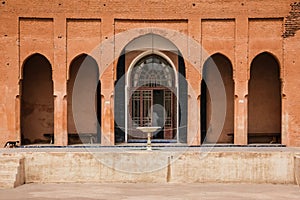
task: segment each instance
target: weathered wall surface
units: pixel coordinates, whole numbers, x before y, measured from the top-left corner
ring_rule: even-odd
[[[222,152],[206,152],[188,151],[184,152],[180,151],[171,152],[165,151],[149,151],[129,150],[125,152],[110,152],[105,150],[102,152],[46,152],[22,153],[25,158],[25,175],[26,183],[37,182],[123,182],[192,182],[203,182],[224,183],[228,182],[251,183],[294,184],[294,153],[277,151],[273,152],[251,151],[241,152],[232,151]]]
[[[300,71],[298,67],[300,60],[298,55],[300,50],[298,33],[299,25],[299,3],[291,0],[276,1],[244,0],[197,2],[189,0],[183,1],[175,0],[129,1],[84,0],[77,2],[62,0],[49,1],[31,0],[20,1],[16,0],[3,0],[0,5],[0,26],[0,50],[1,54],[0,65],[0,147],[8,140],[19,140],[21,135],[20,120],[21,100],[20,81],[22,77],[22,67],[26,58],[35,53],[39,53],[45,56],[49,61],[53,69],[54,129],[56,145],[67,145],[67,139],[67,94],[66,87],[70,64],[75,57],[83,53],[89,54],[100,42],[106,42],[106,46],[99,52],[93,52],[100,57],[94,57],[103,73],[102,79],[102,133],[107,144],[113,144],[113,91],[116,61],[121,49],[129,42],[116,37],[117,34],[133,28],[153,28],[171,29],[187,36],[179,41],[174,35],[157,32],[177,45],[184,55],[187,68],[187,78],[196,94],[195,101],[199,100],[200,91],[201,69],[207,57],[215,53],[221,53],[228,57],[232,64],[235,87],[234,92],[235,98],[234,111],[235,117],[234,124],[235,144],[247,144],[247,110],[248,83],[250,76],[250,66],[252,61],[259,53],[268,52],[275,56],[280,66],[280,76],[282,84],[282,108],[281,121],[282,143],[291,146],[300,146],[300,137],[299,133],[300,119],[299,95],[297,91],[300,84],[299,79]],[[192,38],[203,46],[206,52],[200,50],[191,44],[188,38]],[[147,33],[142,31],[132,38]],[[200,120],[198,115],[198,120],[195,124],[199,127]],[[198,138],[195,144],[200,144]]]
[[[286,125],[283,126],[288,134],[287,136],[287,144],[292,145],[299,146],[300,142],[298,135],[296,130],[299,130],[299,119],[297,116],[300,106],[300,97],[296,91],[300,82],[300,78],[299,80],[300,73],[298,69],[298,65],[300,64],[300,59],[298,55],[300,50],[300,46],[296,43],[299,41],[300,37],[298,32],[300,23],[299,20],[300,7],[299,2],[292,4],[292,8],[287,18],[285,25],[285,30],[286,30],[284,35],[286,38],[284,41],[284,70],[283,70],[285,78],[283,80],[283,104],[285,108],[283,111],[283,118],[282,123]]]

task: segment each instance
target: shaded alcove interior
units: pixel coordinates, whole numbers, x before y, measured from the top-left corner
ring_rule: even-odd
[[[71,63],[69,69],[69,78],[67,84],[67,121],[68,143],[69,145],[78,144],[96,143],[100,143],[101,137],[101,84],[99,80],[99,69],[96,61],[92,57],[85,54],[81,54],[74,58]],[[95,95],[95,110],[85,109],[85,107],[87,108],[90,106],[85,104],[85,100],[83,95],[88,94],[96,91],[91,91],[97,81],[98,81],[97,88]],[[79,106],[82,108],[75,108],[78,116],[74,121],[73,110],[73,98],[78,98],[76,99],[83,102]],[[73,95],[73,91],[76,80],[78,86],[82,92],[79,96]],[[92,111],[96,111],[97,121],[95,119],[95,113]],[[76,126],[80,126],[80,130],[77,130]],[[77,76],[79,71],[81,76]],[[93,135],[91,137],[87,135]],[[99,124],[100,126],[96,125]]]
[[[39,54],[35,54],[27,58],[23,65],[23,78],[20,83],[21,83],[21,144],[24,145],[42,143],[50,143],[49,139],[45,138],[44,134],[50,133],[53,134],[54,128],[54,102],[53,91],[52,70],[50,62],[43,55]]]
[[[201,103],[200,107],[201,119],[201,143],[210,143],[214,142],[219,143],[233,143],[233,139],[232,136],[228,135],[234,132],[234,91],[233,70],[232,65],[229,59],[225,56],[218,53],[213,55],[205,62],[203,66],[201,86]],[[211,122],[212,108],[212,104],[211,100],[210,93],[207,87],[208,84],[212,86],[211,89],[216,90],[221,89],[217,87],[225,87],[226,99],[217,98],[215,101],[225,101],[226,109],[225,119],[223,127],[221,133],[217,133],[213,131],[208,130],[211,123],[211,127],[214,127],[216,122]],[[216,80],[218,80],[213,68],[216,66],[221,76],[223,83],[216,84]],[[217,104],[219,102],[213,102]]]
[[[251,64],[249,85],[248,86],[249,93],[248,98],[248,136],[250,134],[263,135],[268,132],[271,136],[261,137],[248,137],[248,144],[249,143],[279,143],[282,141],[272,141],[273,139],[272,134],[281,134],[281,89],[280,72],[280,68],[279,64],[274,56],[269,53],[264,52],[256,56],[253,60]]]

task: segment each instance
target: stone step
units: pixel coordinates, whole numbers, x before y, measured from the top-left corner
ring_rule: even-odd
[[[0,171],[1,169],[0,173],[2,171],[12,171],[17,172],[17,170],[19,166],[20,165],[14,164],[16,165],[0,165]]]
[[[1,172],[0,176],[0,180],[8,180],[15,181],[16,179],[16,173],[7,173],[5,174]]]
[[[11,157],[10,158],[4,157],[0,157],[0,166],[8,166],[6,165],[18,166],[20,164],[20,160],[19,158]]]
[[[8,155],[0,157],[0,188],[4,189],[9,188],[13,188],[19,185],[24,184],[24,159],[19,157],[20,156],[12,155]]]
[[[0,189],[10,189],[15,187],[15,181],[9,180],[0,180]]]
[[[298,184],[300,187],[300,153],[299,155],[295,155],[294,162],[295,160],[294,165],[294,173],[296,184]]]
[[[3,162],[19,162],[20,158],[19,158],[15,156],[10,157],[8,156],[4,156],[0,157],[0,163]]]

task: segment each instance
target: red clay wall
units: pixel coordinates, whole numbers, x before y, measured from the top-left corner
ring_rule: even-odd
[[[186,36],[180,39],[169,33],[157,32],[171,41],[183,52],[187,68],[187,77],[196,95],[190,95],[191,99],[199,102],[201,73],[202,65],[209,55],[220,52],[230,59],[233,67],[233,77],[235,84],[234,124],[235,144],[247,144],[247,107],[248,81],[250,77],[250,65],[255,56],[263,52],[269,52],[275,56],[280,66],[280,76],[282,83],[282,143],[291,146],[300,146],[300,136],[299,132],[300,124],[300,95],[297,91],[300,85],[299,70],[300,59],[298,55],[300,50],[298,33],[299,25],[297,18],[299,11],[299,5],[290,0],[275,1],[247,0],[214,1],[170,0],[132,1],[118,0],[114,1],[98,0],[83,0],[79,1],[57,0],[53,1],[39,0],[1,0],[0,5],[0,49],[1,53],[0,66],[0,147],[8,140],[20,140],[20,88],[19,84],[22,77],[22,66],[27,57],[35,53],[40,53],[48,59],[53,69],[54,107],[54,131],[57,145],[66,145],[67,119],[66,85],[68,78],[69,65],[74,58],[83,53],[89,54],[100,42],[106,42],[105,47],[94,54],[101,70],[106,69],[101,77],[102,85],[102,122],[103,144],[113,144],[113,91],[116,61],[121,49],[131,40],[135,37],[147,33],[147,31],[141,31],[130,36],[121,38],[117,38],[116,34],[134,28],[146,28],[153,27],[177,31]],[[193,45],[189,39],[191,38],[202,45],[206,51],[202,51]],[[199,126],[200,116],[196,114],[196,120],[189,120],[190,126]],[[193,142],[189,141],[190,144],[199,144],[199,133],[196,129],[197,137]],[[198,106],[191,110],[199,110]]]

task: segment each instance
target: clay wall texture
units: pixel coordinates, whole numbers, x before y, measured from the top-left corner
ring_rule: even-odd
[[[101,86],[101,145],[114,145],[114,88],[118,58],[123,48],[136,37],[153,32],[171,41],[180,51],[183,55],[186,69],[186,76],[191,88],[188,92],[190,102],[196,101],[196,107],[188,107],[188,145],[199,145],[201,140],[200,135],[200,105],[202,68],[208,57],[218,53],[228,58],[232,66],[232,77],[234,84],[226,92],[234,95],[228,104],[235,118],[226,123],[225,130],[234,132],[234,144],[247,144],[247,131],[281,132],[281,143],[288,146],[300,146],[300,93],[298,92],[300,84],[299,30],[300,24],[300,2],[289,0],[274,1],[270,0],[196,0],[151,0],[147,1],[103,0],[83,0],[79,1],[59,0],[50,1],[42,0],[1,0],[0,5],[0,116],[0,146],[4,145],[7,140],[21,140],[22,127],[22,99],[23,69],[30,56],[38,54],[48,60],[51,65],[52,75],[49,88],[53,88],[53,103],[38,109],[45,109],[38,112],[36,122],[30,124],[30,129],[35,126],[39,129],[45,127],[40,132],[54,132],[56,145],[67,145],[68,97],[67,86],[71,62],[78,56],[84,54],[93,56],[99,67]],[[279,68],[279,72],[266,73],[258,82],[248,85],[251,77],[251,65],[254,59],[261,53],[267,53],[272,59],[265,64],[277,62]],[[271,89],[270,95],[258,102],[258,106],[253,105],[249,93],[251,86],[258,97],[266,94],[259,94],[260,88]],[[38,79],[32,77],[28,87],[35,87],[43,97],[41,101],[46,103],[49,98],[43,94],[43,84],[38,84]],[[258,130],[254,130],[257,126],[252,124],[265,118],[272,119],[277,118]],[[281,111],[275,116],[263,116],[275,107]],[[53,126],[49,128],[49,123],[44,126],[40,125],[43,120],[52,122]],[[280,89],[280,94],[273,92],[274,84]],[[222,133],[222,140],[226,142],[230,140]],[[43,114],[54,108],[53,115]],[[180,39],[171,31],[180,33]],[[250,112],[248,105],[257,111]],[[203,48],[196,47],[192,41],[198,44]],[[131,33],[131,29],[141,29]],[[227,75],[225,83],[230,81]],[[103,43],[100,49],[95,48]],[[127,31],[128,35],[121,35]],[[279,122],[273,125],[274,120]],[[30,96],[34,99],[35,94]]]

